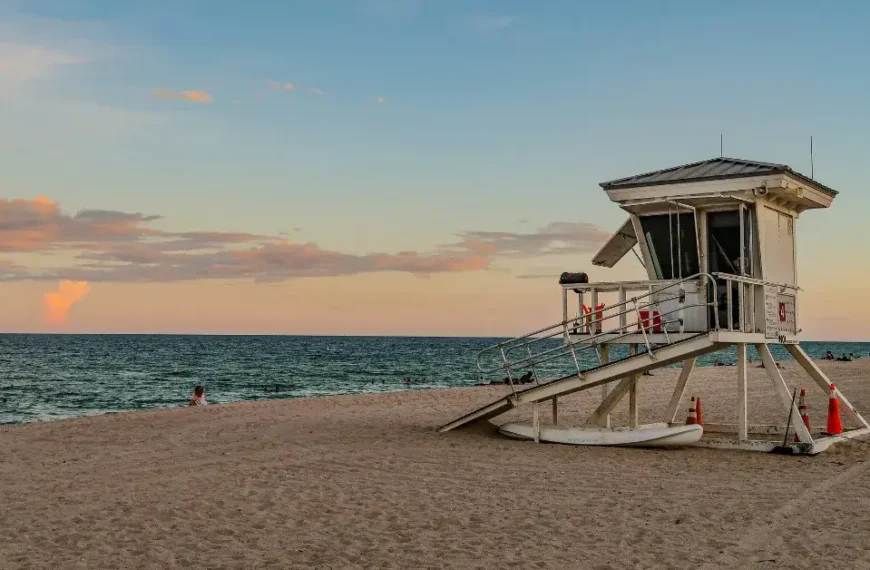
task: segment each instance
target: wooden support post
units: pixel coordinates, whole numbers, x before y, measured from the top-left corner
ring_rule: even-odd
[[[601,403],[598,407],[586,420],[586,425],[604,425],[604,418],[609,417],[609,414],[624,397],[628,392],[634,377],[628,376],[623,378]]]
[[[738,440],[743,441],[748,440],[747,392],[747,364],[746,343],[739,343],[736,345],[737,353],[737,395],[738,427],[737,436]]]
[[[622,378],[614,388],[607,393],[603,395],[602,402],[596,409],[586,420],[585,425],[595,425],[608,428],[610,427],[610,413],[629,392],[635,386],[635,399],[638,375],[632,375]],[[630,400],[629,406],[631,409],[637,410],[637,402],[636,399],[633,407]],[[636,345],[633,345],[632,354],[636,354]],[[635,425],[632,427],[637,427],[635,414]],[[606,383],[603,387],[607,387]]]
[[[629,427],[634,429],[638,427],[638,406],[637,395],[639,375],[634,374],[632,377],[629,392]],[[633,343],[630,347],[630,355],[633,356],[637,354],[638,350],[638,345]]]
[[[533,426],[534,442],[539,443],[540,428],[539,407],[539,402],[533,402],[533,420],[532,422]]]
[[[552,400],[552,419],[554,426],[558,425],[558,396],[554,396]]]
[[[605,415],[599,418],[597,423],[602,427],[607,428],[611,428],[611,421],[610,410],[608,410]],[[609,345],[603,344],[600,348],[601,360],[602,364],[609,362]],[[602,405],[607,400],[609,393],[609,385],[604,383],[601,387]]]
[[[792,395],[779,370],[766,344],[755,344],[756,348],[761,356],[764,366],[775,388],[783,402],[785,411],[789,412],[791,407],[792,425],[799,439],[803,443],[808,443],[812,444],[812,438],[807,429],[796,407],[792,402]]]
[[[696,358],[692,357],[684,361],[683,366],[674,391],[665,413],[665,423],[672,424],[676,421],[676,416],[679,410],[679,406],[686,389],[688,380],[696,362]]]
[[[829,395],[831,382],[799,345],[786,344],[786,348],[799,364],[827,395]],[[866,427],[870,428],[870,424],[861,415],[839,390],[835,388],[835,394],[846,410],[852,413]]]

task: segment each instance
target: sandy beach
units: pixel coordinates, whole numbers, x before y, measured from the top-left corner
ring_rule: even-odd
[[[118,414],[0,428],[0,568],[214,568],[481,568],[645,568],[870,568],[870,460],[867,441],[845,442],[816,457],[785,457],[758,453],[687,448],[666,450],[573,447],[508,440],[486,425],[439,435],[437,426],[504,393],[505,386],[246,403]],[[735,368],[702,368],[693,375],[688,394],[703,397],[705,421],[732,421],[736,379]],[[870,411],[870,359],[851,363],[820,364],[859,409]],[[781,408],[767,377],[753,365],[750,376],[750,417],[753,422],[783,421]],[[655,421],[669,396],[679,370],[666,370],[641,382],[641,421]],[[783,373],[791,385],[808,387],[812,424],[824,425],[828,399],[792,362]],[[598,392],[574,396],[562,400],[560,424],[578,423]],[[493,420],[499,423],[530,414],[519,410]],[[616,422],[625,419],[626,402],[613,415]]]

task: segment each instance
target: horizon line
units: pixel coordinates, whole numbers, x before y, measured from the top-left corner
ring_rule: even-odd
[[[403,334],[399,335],[379,334],[298,334],[290,333],[184,333],[162,332],[19,332],[0,331],[0,336],[22,335],[37,336],[162,336],[237,337],[289,337],[312,338],[383,338],[440,339],[492,339],[515,338],[509,335],[505,336],[471,335],[413,335]],[[847,340],[813,339],[807,338],[798,342],[851,343],[859,343],[870,344],[870,340]]]

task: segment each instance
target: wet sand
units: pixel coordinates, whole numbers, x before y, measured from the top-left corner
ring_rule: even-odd
[[[659,450],[557,446],[505,439],[489,424],[439,435],[434,428],[506,392],[502,386],[450,390],[419,390],[389,394],[272,401],[129,413],[0,428],[0,568],[246,568],[521,568],[695,568],[870,568],[870,446],[866,440],[839,444],[816,457],[788,457],[757,453],[690,448]],[[701,368],[694,373],[687,394],[702,397],[705,422],[735,422],[736,368]],[[857,407],[870,417],[870,361],[820,364]],[[762,370],[750,369],[750,420],[756,423],[785,422],[781,404]],[[659,421],[679,371],[669,369],[644,378],[640,385],[641,421]],[[790,362],[783,374],[792,385],[808,387],[813,427],[824,426],[827,396]],[[562,399],[560,424],[578,424],[601,392]],[[524,409],[495,419],[498,423],[531,415]],[[614,421],[626,421],[627,401],[614,413]]]

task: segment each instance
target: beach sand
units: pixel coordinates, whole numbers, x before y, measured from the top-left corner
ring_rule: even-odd
[[[0,428],[0,568],[214,568],[456,568],[646,569],[651,568],[870,568],[870,445],[865,441],[843,443],[816,457],[786,457],[760,453],[689,448],[662,450],[558,446],[506,439],[487,424],[439,435],[436,427],[506,392],[498,386],[246,403],[118,414]],[[703,398],[705,422],[735,422],[736,368],[696,369],[687,393]],[[870,362],[820,364],[858,408],[870,416]],[[784,422],[781,404],[762,370],[750,369],[750,419],[756,423]],[[679,371],[667,369],[640,382],[641,421],[659,421]],[[808,387],[813,427],[824,426],[828,398],[792,362],[783,373],[790,384]],[[559,424],[578,423],[600,391],[563,398]],[[496,418],[497,423],[531,416],[527,409]],[[625,421],[627,404],[623,401],[613,419]]]

